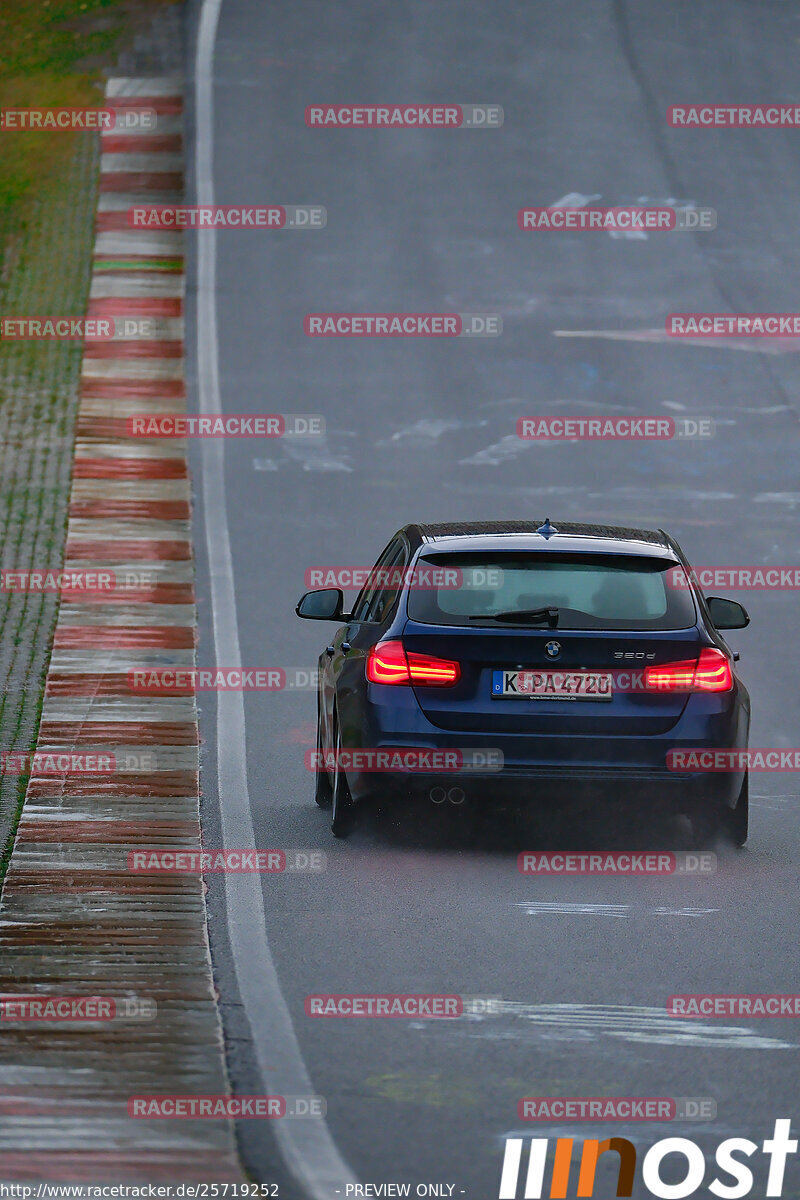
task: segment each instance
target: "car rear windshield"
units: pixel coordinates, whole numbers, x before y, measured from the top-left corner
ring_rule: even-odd
[[[674,561],[633,556],[536,552],[493,554],[434,554],[418,559],[409,582],[407,613],[412,620],[428,624],[512,627],[516,625],[559,629],[670,630],[690,628],[697,622],[695,604],[682,567]],[[531,616],[542,609],[554,610],[549,615]],[[530,614],[514,620],[511,613]]]

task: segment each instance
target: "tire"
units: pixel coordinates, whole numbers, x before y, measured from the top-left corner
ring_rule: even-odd
[[[749,780],[746,772],[735,808],[715,806],[696,810],[691,817],[695,845],[700,849],[721,839],[728,841],[738,848],[743,847],[747,840],[749,821]]]
[[[327,769],[321,767],[316,771],[314,800],[320,808],[327,808],[331,806],[333,797],[333,790]],[[316,747],[318,756],[322,754],[321,708],[318,694]],[[319,757],[318,763],[322,761]]]
[[[352,829],[353,823],[353,802],[344,772],[340,767],[340,757],[342,746],[338,714],[334,713],[335,731],[334,743],[335,751],[334,776],[331,788],[332,792],[332,809],[331,830],[335,837],[346,837]]]
[[[727,813],[728,834],[734,845],[740,848],[744,846],[748,838],[749,826],[749,776],[746,771],[735,809]]]

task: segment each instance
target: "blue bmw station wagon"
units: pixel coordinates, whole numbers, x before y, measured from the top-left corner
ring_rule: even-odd
[[[741,755],[730,754],[730,770],[703,769],[720,758],[707,752],[746,750],[751,703],[721,631],[747,626],[750,617],[737,601],[704,596],[679,545],[665,532],[547,521],[406,525],[390,540],[348,614],[340,588],[307,592],[295,608],[299,617],[338,622],[340,627],[319,658],[316,801],[332,808],[332,831],[339,837],[350,829],[359,805],[375,798],[408,801],[419,796],[489,806],[503,799],[546,806],[581,796],[596,804],[613,799],[688,815],[701,842],[721,834],[742,846],[748,833],[748,779]]]

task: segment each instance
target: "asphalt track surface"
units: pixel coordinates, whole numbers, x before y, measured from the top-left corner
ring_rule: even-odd
[[[298,621],[292,613],[310,565],[372,563],[395,529],[408,521],[549,517],[667,528],[699,566],[798,563],[798,345],[743,342],[705,346],[557,333],[661,329],[669,311],[790,312],[797,308],[799,163],[796,131],[672,131],[664,118],[669,103],[797,100],[800,95],[800,13],[782,2],[623,0],[259,4],[223,0],[213,52],[213,187],[216,203],[322,203],[329,216],[324,232],[224,232],[216,235],[219,380],[223,411],[322,413],[329,429],[324,444],[228,440],[224,446],[225,498],[242,664],[310,668],[336,627]],[[313,739],[314,691],[245,694],[247,784],[257,845],[324,849],[329,869],[317,877],[265,877],[259,882],[272,958],[314,1092],[327,1098],[327,1130],[361,1182],[454,1183],[454,1196],[496,1196],[504,1135],[629,1137],[643,1148],[670,1134],[693,1138],[709,1153],[730,1135],[764,1141],[777,1117],[796,1117],[799,1026],[793,1019],[672,1021],[662,1014],[671,993],[791,992],[797,984],[799,800],[796,774],[756,775],[747,850],[721,850],[717,874],[702,879],[524,878],[515,867],[518,850],[686,846],[681,822],[651,826],[622,826],[601,810],[584,823],[557,812],[524,828],[495,825],[476,834],[465,821],[363,822],[347,842],[333,840],[302,758]],[[792,592],[735,593],[751,610],[751,628],[729,635],[753,702],[752,746],[797,746],[797,604]],[[574,191],[611,205],[674,197],[717,209],[716,232],[615,239],[604,233],[521,233],[515,222],[519,206],[550,204]],[[314,130],[303,125],[305,105],[322,102],[482,101],[503,105],[505,125],[496,131]],[[712,416],[717,436],[692,443],[523,443],[514,436],[518,416],[535,414]],[[523,1125],[515,1111],[522,1095],[713,1097],[719,1114],[714,1122]],[[302,317],[317,311],[496,312],[505,324],[498,339],[308,339]],[[431,992],[503,997],[503,1015],[456,1022],[309,1020],[302,1001],[313,993]],[[232,964],[222,881],[210,883],[211,936],[234,1088],[242,1092],[280,1091],[280,1078],[261,1073]],[[241,1122],[241,1151],[254,1178],[280,1181],[282,1197],[311,1194],[289,1174],[271,1128]],[[221,844],[218,752],[245,754],[244,747],[218,744],[215,697],[203,698],[205,845]],[[205,508],[197,502],[202,665],[215,663]],[[797,1194],[799,1166],[789,1162],[785,1195]],[[206,466],[195,444],[193,470],[199,492]],[[755,1156],[755,1195],[765,1183],[764,1156]]]

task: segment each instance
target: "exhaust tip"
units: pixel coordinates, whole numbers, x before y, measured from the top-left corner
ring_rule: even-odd
[[[466,797],[464,790],[460,787],[452,787],[448,793],[448,798],[451,804],[456,805],[460,805],[465,801]]]
[[[435,804],[443,804],[447,797],[447,794],[444,788],[439,786],[430,788],[430,800]]]

